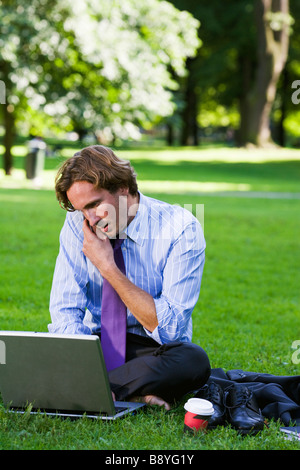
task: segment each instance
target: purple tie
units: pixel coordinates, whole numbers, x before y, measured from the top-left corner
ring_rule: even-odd
[[[127,310],[125,305],[122,301],[117,293],[106,279],[103,279],[102,301],[101,312],[101,343],[107,370],[109,371],[120,366],[125,363],[126,343],[126,332]],[[116,264],[123,274],[126,273],[121,246],[123,239],[116,239],[113,246],[114,250],[114,256]]]

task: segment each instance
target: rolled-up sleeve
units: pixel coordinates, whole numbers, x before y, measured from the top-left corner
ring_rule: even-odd
[[[170,248],[167,260],[163,272],[163,285],[161,294],[158,298],[154,298],[158,322],[157,328],[151,333],[147,331],[147,334],[161,344],[176,340],[186,341],[190,341],[192,336],[192,322],[191,315],[199,296],[202,277],[205,260],[205,242],[201,226],[197,221],[188,225],[178,238],[174,242]]]
[[[88,275],[86,259],[82,252],[82,241],[73,218],[68,214],[60,234],[60,248],[55,267],[50,298],[50,303],[49,307],[52,321],[48,326],[48,330],[52,333],[83,334],[91,334],[90,329],[84,325],[83,320],[87,303],[86,294],[88,279]],[[77,218],[77,224],[82,226],[82,221]]]

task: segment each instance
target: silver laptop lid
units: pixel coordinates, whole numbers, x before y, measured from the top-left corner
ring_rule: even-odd
[[[99,338],[91,335],[64,335],[44,333],[5,331],[0,331],[0,390],[4,404],[8,406],[23,408],[30,404],[37,409],[81,411],[86,412],[100,412],[114,415],[115,409]]]

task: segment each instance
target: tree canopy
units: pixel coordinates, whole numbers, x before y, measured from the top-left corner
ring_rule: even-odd
[[[136,0],[88,0],[84,2],[77,0],[67,0],[62,3],[56,0],[34,0],[29,3],[18,1],[1,1],[2,13],[0,55],[0,78],[6,84],[7,104],[4,111],[6,158],[5,169],[9,173],[12,163],[9,153],[13,137],[13,131],[16,123],[27,132],[36,126],[40,133],[50,128],[76,129],[79,133],[86,129],[100,132],[108,138],[137,138],[140,125],[146,127],[175,111],[171,93],[177,86],[173,73],[177,76],[185,75],[185,59],[195,54],[200,42],[197,34],[199,23],[189,12],[177,10],[171,3],[158,0],[143,2]]]
[[[191,0],[64,0],[33,0],[29,3],[18,0],[0,0],[1,17],[0,32],[0,71],[1,97],[0,115],[5,131],[3,138],[5,149],[4,165],[6,173],[10,173],[12,166],[11,148],[15,134],[63,135],[69,131],[75,130],[81,138],[86,131],[94,132],[102,142],[139,138],[141,129],[148,129],[161,123],[168,125],[171,144],[174,130],[180,131],[182,145],[199,143],[199,136],[212,127],[232,128],[238,144],[266,145],[273,137],[284,146],[286,133],[300,136],[298,126],[299,110],[291,100],[291,85],[299,76],[299,26],[300,8],[297,2],[286,0],[228,0],[202,0],[198,3]]]
[[[299,8],[293,2],[289,6],[289,0],[227,0],[223,3],[216,0],[203,0],[197,3],[190,0],[171,0],[176,7],[187,9],[202,22],[200,32],[203,45],[194,60],[190,61],[190,72],[186,80],[185,86],[189,95],[193,95],[192,103],[193,107],[189,109],[189,100],[187,99],[183,122],[189,123],[189,131],[183,127],[182,143],[195,140],[193,127],[221,126],[235,128],[237,142],[243,145],[250,143],[261,146],[272,144],[271,127],[275,128],[284,112],[278,92],[290,93],[290,85],[282,79],[289,66],[289,58],[293,56],[299,36],[298,25],[294,18],[299,18]],[[195,102],[198,108],[195,114]]]

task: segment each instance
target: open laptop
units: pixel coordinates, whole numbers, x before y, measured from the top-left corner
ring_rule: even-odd
[[[0,390],[4,404],[11,410],[23,413],[28,409],[32,413],[44,412],[49,415],[77,418],[84,415],[91,418],[106,419],[113,420],[132,412],[144,406],[144,403],[113,401],[112,395],[99,338],[93,335],[67,335],[44,333],[5,331],[0,331]]]

